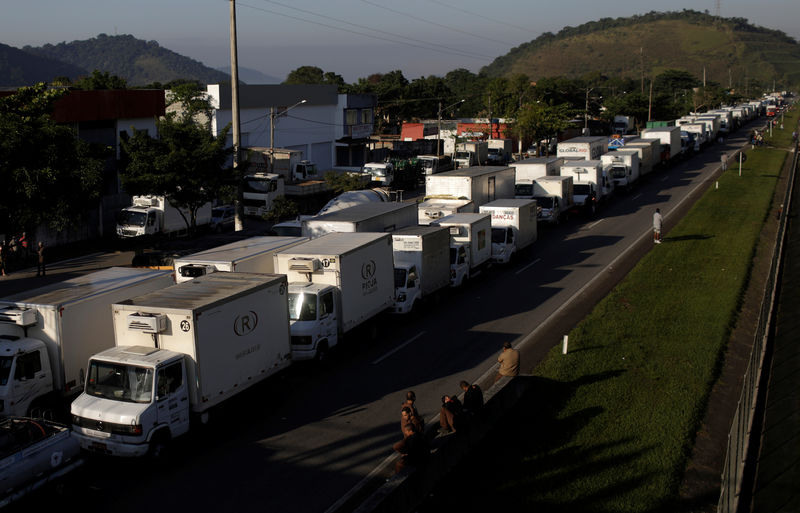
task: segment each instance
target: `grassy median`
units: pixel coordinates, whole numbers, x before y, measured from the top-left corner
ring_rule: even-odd
[[[774,214],[773,195],[787,151],[777,148],[759,147],[749,151],[739,177],[737,161],[695,205],[688,214],[643,258],[626,278],[570,334],[568,356],[557,346],[535,371],[536,389],[522,411],[517,410],[505,432],[485,442],[468,463],[472,471],[461,470],[447,484],[471,491],[447,505],[473,511],[489,507],[509,511],[653,512],[671,510],[712,388],[716,379],[747,282],[753,256],[766,216]],[[788,147],[792,129],[774,133],[771,143]],[[783,121],[790,128],[797,124],[797,112]]]

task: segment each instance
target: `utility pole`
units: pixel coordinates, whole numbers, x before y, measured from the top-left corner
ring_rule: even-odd
[[[437,159],[440,155],[440,148],[441,142],[440,143],[441,134],[440,136],[441,131],[442,111],[442,104],[440,99],[438,105],[438,114],[437,137],[437,146],[436,153]]]
[[[652,121],[652,105],[653,85],[653,81],[651,78],[650,83],[649,99],[648,114],[648,121]]]
[[[244,228],[243,220],[244,216],[243,205],[243,178],[239,168],[240,136],[239,102],[238,97],[238,58],[236,24],[236,17],[235,0],[230,0],[230,44],[231,66],[232,122],[233,154],[233,172],[236,182],[235,215],[235,231],[242,231]]]
[[[641,82],[641,94],[644,94],[644,70],[643,51],[643,47],[640,47],[640,60]]]

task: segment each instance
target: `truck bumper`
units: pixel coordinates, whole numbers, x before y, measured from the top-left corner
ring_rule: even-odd
[[[107,438],[98,437],[87,434],[85,429],[73,425],[72,435],[79,443],[81,448],[87,451],[114,456],[125,457],[140,457],[146,455],[149,449],[149,444],[145,442],[141,444],[131,444],[123,443]]]

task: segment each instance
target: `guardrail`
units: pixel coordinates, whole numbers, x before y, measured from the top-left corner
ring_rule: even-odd
[[[771,264],[766,284],[752,349],[747,369],[744,376],[742,392],[734,416],[728,438],[726,457],[721,476],[721,491],[717,509],[718,513],[736,513],[739,508],[746,462],[752,436],[760,434],[751,432],[760,397],[759,389],[762,384],[762,371],[776,304],[776,290],[782,265],[787,231],[787,214],[790,210],[795,178],[798,162],[798,145],[794,143],[792,162],[787,189],[780,214],[780,222]]]

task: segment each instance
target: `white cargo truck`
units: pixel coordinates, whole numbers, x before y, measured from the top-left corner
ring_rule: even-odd
[[[426,177],[426,193],[425,200],[434,199],[462,199],[472,200],[476,208],[481,205],[497,199],[514,197],[515,171],[514,167],[482,166],[455,170]]]
[[[513,141],[509,139],[487,139],[488,149],[487,163],[490,165],[507,165],[510,160],[511,160],[512,146]]]
[[[696,122],[700,122],[706,124],[706,128],[709,135],[709,142],[715,142],[719,136],[720,128],[720,119],[718,115],[710,114],[705,114],[697,117]]]
[[[487,141],[466,141],[458,144],[454,156],[454,163],[457,168],[465,168],[479,166],[486,166],[488,158],[488,145]]]
[[[508,263],[515,254],[527,248],[535,242],[538,236],[537,223],[538,214],[536,201],[528,199],[500,199],[481,206],[480,213],[487,213],[491,215],[492,242],[491,257],[492,262],[503,264]]]
[[[487,266],[491,258],[491,215],[486,213],[461,213],[448,216],[438,221],[436,225],[448,228],[450,236],[450,287],[457,287],[461,285],[472,277],[476,276]]]
[[[641,136],[642,139],[655,139],[660,141],[661,147],[659,154],[659,161],[663,164],[668,164],[679,158],[681,154],[681,128],[678,126],[660,127],[648,128],[642,131]]]
[[[275,267],[277,272],[288,276],[289,312],[292,347],[292,358],[296,360],[323,359],[342,337],[392,306],[394,299],[394,272],[391,235],[387,233],[332,233],[299,245],[275,255]]]
[[[377,183],[379,186],[388,187],[392,185],[394,181],[394,168],[392,163],[386,162],[375,162],[371,163],[367,163],[362,167],[362,172],[371,175],[371,181]]]
[[[450,237],[448,228],[434,226],[415,226],[401,229],[392,233],[395,286],[395,299],[392,309],[392,313],[404,314],[413,311],[416,305],[449,285],[450,275]]]
[[[417,205],[413,203],[399,202],[370,202],[352,206],[347,208],[306,219],[302,221],[302,236],[313,239],[334,232],[390,232],[408,226],[417,225],[418,216]]]
[[[428,225],[437,221],[442,218],[455,213],[473,213],[477,210],[471,199],[430,199],[422,201],[418,205],[418,225]]]
[[[619,149],[602,156],[601,160],[605,166],[611,166],[608,170],[609,177],[613,182],[614,189],[628,191],[638,182],[640,175],[639,150],[631,149]]]
[[[309,240],[305,237],[259,236],[237,241],[224,245],[179,258],[174,261],[175,281],[181,283],[214,272],[231,272],[274,273],[274,254],[278,252]]]
[[[623,135],[631,134],[635,130],[634,123],[634,119],[632,116],[620,115],[615,115],[613,120],[612,127],[612,131],[614,134]]]
[[[573,209],[591,215],[595,214],[599,203],[604,202],[612,193],[614,189],[614,183],[608,175],[607,169],[602,160],[570,160],[561,165],[560,176],[568,176],[573,178]]]
[[[581,158],[587,160],[599,160],[601,155],[607,153],[608,149],[608,138],[605,136],[581,136],[559,142],[557,146],[557,157],[567,158],[572,157]]]
[[[27,416],[53,409],[57,413],[79,394],[83,387],[86,374],[86,364],[90,356],[114,345],[111,312],[112,303],[151,291],[167,287],[173,283],[172,271],[114,267],[99,271],[10,296],[0,301],[0,404],[0,416]]]
[[[661,144],[659,139],[640,139],[627,143],[624,148],[627,150],[636,151],[639,156],[639,167],[640,177],[645,176],[652,172],[654,168],[660,161],[660,152]]]
[[[205,423],[212,408],[285,368],[291,363],[286,277],[281,275],[242,273],[215,273],[114,304],[112,308],[115,346],[90,357],[85,390],[71,405],[73,433],[84,449],[108,455],[132,457],[159,453],[169,440],[189,432],[191,416]]]
[[[572,207],[574,203],[573,196],[573,180],[571,176],[545,176],[534,181],[534,198],[537,202],[539,213],[538,221],[557,225]]]
[[[132,205],[123,209],[118,213],[116,231],[118,237],[126,238],[147,235],[166,234],[186,232],[191,221],[190,212],[179,210],[171,205],[164,196],[151,195],[133,196]],[[205,226],[211,222],[211,204],[208,203],[198,209],[196,215],[196,227]]]
[[[545,176],[558,176],[560,168],[565,159],[558,157],[537,157],[525,159],[511,164],[515,171],[515,193],[514,197],[518,199],[530,199],[534,197],[533,184],[535,179]]]

